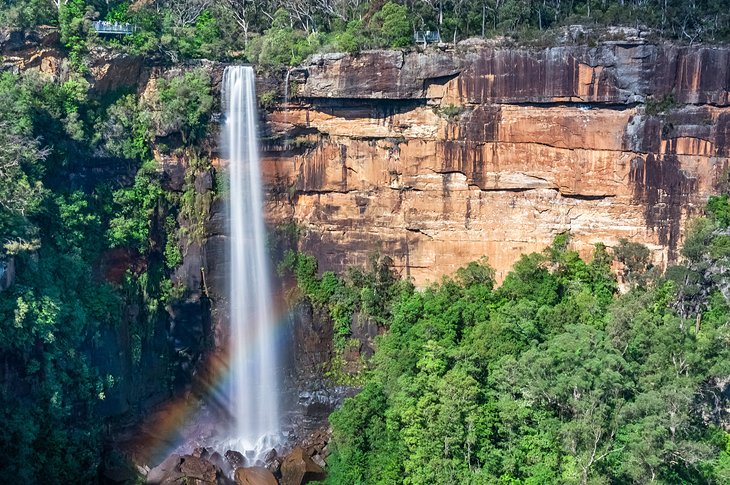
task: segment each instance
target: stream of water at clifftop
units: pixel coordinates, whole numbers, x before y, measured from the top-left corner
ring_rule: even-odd
[[[276,342],[263,211],[263,199],[257,129],[255,78],[253,69],[248,66],[230,66],[225,69],[223,79],[223,92],[226,114],[222,140],[229,163],[230,183],[230,269],[230,387],[228,397],[228,410],[235,423],[230,442],[238,444],[239,449],[261,452],[274,446],[279,439],[280,429]]]

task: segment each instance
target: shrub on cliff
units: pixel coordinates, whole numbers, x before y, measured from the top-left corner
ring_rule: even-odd
[[[98,122],[96,129],[103,148],[112,156],[130,159],[143,159],[149,152],[152,135],[151,128],[152,116],[150,112],[139,104],[134,95],[126,95],[110,105],[105,114]]]
[[[0,177],[0,197],[10,194],[15,206],[0,208],[0,236],[4,247],[15,251],[16,275],[14,283],[0,294],[0,360],[4,363],[0,389],[0,420],[3,424],[0,442],[5,457],[0,462],[0,475],[18,483],[91,483],[95,479],[100,458],[100,419],[94,408],[110,389],[91,356],[99,335],[121,320],[121,299],[111,286],[96,278],[99,253],[106,247],[103,236],[102,191],[79,187],[77,175],[90,150],[83,148],[88,125],[89,102],[85,92],[88,85],[78,80],[60,85],[32,77],[1,74],[0,82],[0,170],[7,170]],[[25,194],[31,195],[30,205],[19,206]],[[5,226],[7,210],[11,210],[10,226]]]
[[[189,25],[177,25],[171,21],[171,16],[166,16],[162,23],[162,33],[160,39],[160,46],[163,51],[171,54],[174,61],[179,56],[183,58],[199,58],[218,59],[224,57],[224,42],[223,33],[219,26],[219,19],[207,8]]]
[[[98,14],[91,5],[87,5],[84,0],[71,0],[61,5],[59,11],[59,23],[61,34],[61,40],[65,47],[69,49],[69,59],[74,67],[79,70],[83,71],[85,67],[83,61],[82,56],[86,53],[88,37],[92,31],[91,22]]]
[[[412,287],[409,282],[399,281],[394,273],[392,259],[375,252],[370,255],[366,272],[358,268],[351,268],[346,277],[339,277],[329,270],[318,276],[318,261],[312,256],[287,250],[277,269],[280,274],[290,271],[296,279],[298,288],[303,296],[307,298],[313,306],[328,311],[334,322],[335,348],[342,351],[350,334],[350,326],[354,312],[360,312],[384,326],[390,323],[391,307],[401,293],[410,291]]]
[[[44,24],[52,24],[56,23],[56,13],[51,2],[47,0],[2,0],[0,3],[0,28],[27,28]]]
[[[72,77],[63,84],[50,83],[31,74],[20,76],[4,72],[0,77],[0,182],[0,245],[4,245],[12,239],[16,242],[30,238],[37,228],[31,219],[39,213],[43,201],[48,192],[44,187],[46,179],[52,179],[58,170],[73,164],[66,156],[68,151],[74,151],[77,156],[82,150],[78,147],[79,142],[85,141],[86,127],[82,105],[87,102],[86,93],[89,84],[81,78]],[[23,248],[23,244],[13,244],[14,248]]]
[[[730,224],[730,205],[728,195],[722,195],[720,196],[714,196],[709,198],[707,205],[707,211],[710,216],[720,227],[727,228]]]
[[[406,6],[389,1],[373,16],[369,24],[369,29],[373,32],[373,36],[378,44],[391,47],[404,47],[412,44],[412,35],[413,31],[409,19],[408,10]]]
[[[251,40],[246,49],[246,56],[251,62],[266,66],[295,65],[301,63],[306,57],[315,52],[321,46],[323,39],[319,34],[313,33],[309,35],[292,27],[290,14],[285,9],[278,9],[274,14],[271,27],[262,35]]]
[[[33,135],[30,117],[31,110],[28,100],[28,92],[18,83],[19,77],[4,72],[0,77],[0,143],[0,255],[3,251],[2,247],[13,241],[24,241],[32,238],[35,230],[29,223],[28,217],[34,215],[39,208],[42,197],[45,192],[41,180],[43,173],[42,161],[47,155],[47,150],[42,149],[39,142]]]
[[[347,24],[346,28],[342,32],[337,32],[332,35],[331,42],[334,48],[339,51],[350,53],[358,52],[366,47],[372,42],[369,38],[367,31],[362,20],[353,20]]]
[[[161,79],[158,84],[157,102],[159,110],[156,121],[158,126],[158,134],[166,134],[179,133],[182,139],[183,144],[187,146],[193,144],[205,135],[214,101],[211,92],[211,81],[209,76],[204,70],[194,70],[167,80]]]
[[[132,186],[114,191],[112,210],[113,216],[110,220],[107,236],[111,247],[125,246],[133,248],[143,254],[148,253],[150,244],[150,229],[155,211],[160,203],[163,193],[158,181],[155,176],[155,168],[153,163],[146,163],[138,173]]]

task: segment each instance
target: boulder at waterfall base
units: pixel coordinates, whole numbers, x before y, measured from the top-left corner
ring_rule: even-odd
[[[204,459],[190,455],[178,455],[174,454],[169,457],[161,464],[151,470],[147,476],[146,483],[158,485],[170,485],[182,483],[186,483],[189,485],[195,485],[214,484],[218,483],[219,470],[215,465]]]
[[[234,476],[236,485],[277,485],[278,482],[271,471],[264,467],[243,467],[237,469]]]
[[[300,485],[315,481],[325,479],[325,474],[323,468],[316,464],[302,447],[296,447],[283,461],[281,467],[281,485]]]

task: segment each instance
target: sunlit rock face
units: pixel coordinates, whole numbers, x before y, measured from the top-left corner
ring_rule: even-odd
[[[35,31],[0,30],[0,70],[4,71],[19,72],[30,70],[35,70],[52,77],[61,78],[68,70],[67,62],[63,59],[63,53],[59,46],[60,34],[53,29],[39,29]]]
[[[652,248],[655,263],[664,265],[676,258],[686,220],[697,214],[727,168],[730,143],[730,50],[616,43],[590,47],[567,46],[537,50],[497,48],[475,43],[444,52],[375,51],[352,56],[326,54],[291,72],[295,95],[286,106],[278,105],[267,117],[273,141],[267,144],[264,165],[271,196],[267,212],[271,222],[294,220],[305,228],[301,248],[315,254],[324,270],[363,264],[376,247],[393,258],[403,274],[422,286],[485,254],[502,279],[520,254],[544,249],[558,232],[571,231],[573,247],[587,257],[597,241],[612,245],[624,237]]]

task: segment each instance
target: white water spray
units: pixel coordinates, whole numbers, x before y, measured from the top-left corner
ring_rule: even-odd
[[[231,389],[228,397],[229,411],[235,422],[232,439],[240,449],[261,452],[277,444],[279,436],[279,424],[276,345],[265,230],[263,218],[263,195],[257,137],[257,118],[254,70],[247,66],[230,66],[225,69],[223,79],[223,92],[226,114],[222,145],[227,149],[230,177],[230,320],[231,330],[230,353]]]

